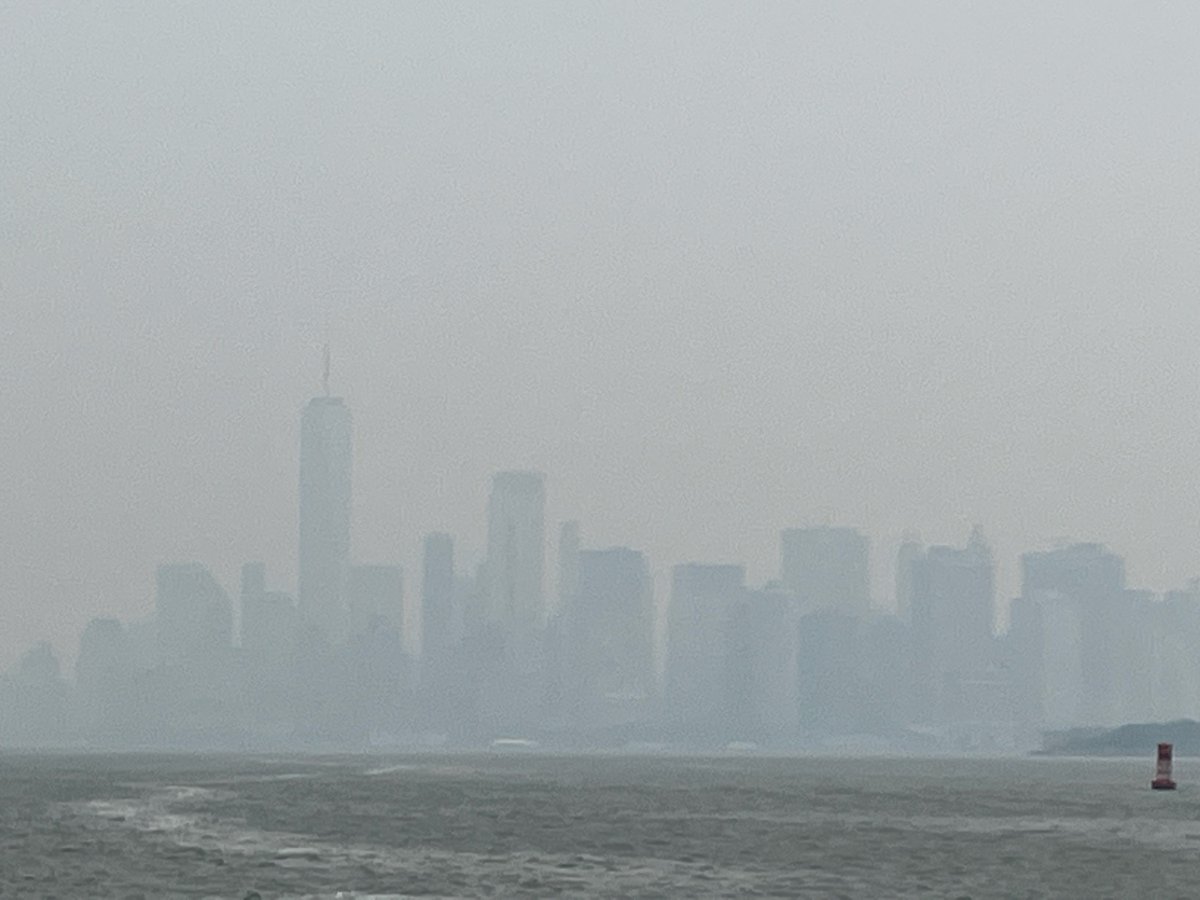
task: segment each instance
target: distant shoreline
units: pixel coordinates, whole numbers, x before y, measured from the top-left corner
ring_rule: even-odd
[[[1076,756],[1081,757],[1143,757],[1154,752],[1158,742],[1173,743],[1175,757],[1200,757],[1200,722],[1185,719],[1162,723],[1133,723],[1109,729],[1073,729],[1045,734],[1044,747],[1030,755],[1046,757]]]

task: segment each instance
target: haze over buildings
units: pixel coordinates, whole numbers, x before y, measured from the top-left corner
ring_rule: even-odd
[[[1073,544],[1022,555],[1023,586],[1008,630],[997,629],[994,553],[977,525],[962,548],[903,541],[896,556],[893,604],[873,603],[869,594],[870,542],[857,528],[827,525],[782,529],[779,577],[760,587],[748,583],[744,564],[695,562],[676,564],[662,615],[645,553],[628,547],[586,549],[580,521],[562,522],[558,530],[557,603],[550,609],[545,592],[547,482],[543,472],[495,472],[487,502],[488,556],[471,574],[458,571],[451,534],[426,535],[421,571],[419,636],[408,634],[404,570],[394,562],[351,563],[349,474],[350,410],[328,394],[305,406],[300,421],[298,505],[302,524],[298,599],[268,586],[266,565],[252,560],[241,567],[237,636],[230,597],[201,561],[159,564],[153,617],[139,623],[95,617],[84,630],[72,680],[47,642],[36,644],[0,682],[0,744],[111,747],[346,749],[544,743],[562,749],[638,746],[820,748],[830,741],[870,741],[894,749],[1011,749],[1032,746],[1046,729],[1113,725],[1132,718],[1200,715],[1200,597],[1195,582],[1164,596],[1126,587],[1124,561],[1100,544]],[[665,650],[655,649],[660,627],[665,633]]]
[[[336,645],[365,634],[357,703],[413,675],[387,654],[394,640],[414,667],[423,634],[510,674],[489,682],[532,717],[532,671],[553,667],[544,636],[562,630],[583,569],[560,581],[551,541],[565,520],[582,523],[568,559],[614,547],[642,555],[662,628],[677,565],[735,565],[762,603],[737,609],[740,684],[770,685],[762,660],[790,657],[748,638],[793,615],[800,646],[896,646],[874,611],[901,604],[932,647],[959,640],[943,617],[945,585],[972,582],[968,646],[980,642],[988,571],[992,629],[1033,657],[1017,705],[1050,721],[1100,720],[1146,704],[1182,712],[1195,706],[1186,645],[1200,536],[1197,466],[1200,308],[1193,269],[1200,200],[1194,168],[1200,64],[1189,39],[1200,16],[1191,6],[991,4],[370,4],[323,8],[278,4],[60,8],[29,2],[0,10],[0,75],[6,114],[0,172],[0,356],[5,429],[0,430],[0,669],[47,676],[46,640],[66,671],[126,645],[133,670],[237,632],[282,692],[296,677],[265,638],[309,623]],[[1129,571],[1095,615],[1064,572],[1034,578],[1021,554],[1104,542]],[[957,644],[924,675],[927,717],[1007,702],[991,666],[966,667]],[[887,664],[868,689],[852,679],[753,702],[817,709],[880,693]],[[782,531],[832,537],[846,527],[860,538],[781,571]],[[181,618],[171,594],[181,578],[207,584],[205,613]],[[1151,641],[1157,668],[1118,684],[1116,674]],[[964,558],[973,523],[985,526],[991,562]],[[314,662],[310,702],[333,715]],[[800,589],[816,599],[778,610],[777,593]],[[539,492],[496,473],[542,473]],[[853,558],[836,587],[820,568]],[[654,659],[670,685],[670,642]],[[322,385],[321,347],[330,344],[333,370]],[[461,698],[449,667],[444,696]],[[821,727],[852,727],[857,711]],[[418,572],[439,585],[422,598]]]
[[[348,577],[350,563],[352,435],[350,414],[342,399],[326,395],[312,399],[305,408],[301,423],[299,513],[300,524],[298,594],[301,612],[335,639],[345,637]]]

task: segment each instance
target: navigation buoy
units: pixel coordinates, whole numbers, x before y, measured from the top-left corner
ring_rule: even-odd
[[[1157,751],[1157,762],[1156,775],[1150,786],[1156,790],[1172,790],[1176,789],[1176,783],[1172,778],[1172,767],[1173,747],[1172,743],[1159,743]]]

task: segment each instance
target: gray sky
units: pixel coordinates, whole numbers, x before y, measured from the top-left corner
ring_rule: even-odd
[[[298,410],[319,384],[321,343],[333,342],[335,389],[352,403],[356,428],[355,557],[404,563],[414,591],[422,532],[453,531],[468,562],[482,549],[487,480],[495,468],[536,466],[548,473],[549,523],[580,517],[587,546],[627,544],[647,552],[656,570],[684,560],[744,561],[756,581],[775,573],[780,527],[826,520],[863,527],[875,541],[876,594],[890,601],[894,544],[907,526],[931,540],[961,542],[978,520],[995,543],[1003,595],[1016,590],[1017,553],[1062,535],[1106,541],[1128,557],[1131,583],[1162,590],[1200,572],[1199,168],[1200,10],[1193,3],[319,4],[217,2],[68,4],[0,1],[0,665],[42,636],[69,653],[89,617],[148,613],[157,561],[201,559],[233,590],[241,561],[262,557],[276,586],[294,588]]]

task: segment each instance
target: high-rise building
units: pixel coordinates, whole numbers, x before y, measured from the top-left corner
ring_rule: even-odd
[[[421,726],[443,733],[470,725],[473,717],[470,702],[472,694],[464,650],[466,597],[469,593],[456,577],[453,539],[448,533],[426,534],[423,545],[421,599],[420,684]]]
[[[17,665],[0,683],[0,711],[3,715],[3,733],[6,743],[40,747],[60,743],[68,735],[69,717],[69,698],[66,681],[62,678],[58,658],[48,643],[42,641],[22,655]]]
[[[145,703],[150,730],[158,740],[166,735],[200,731],[218,727],[238,714],[233,709],[245,698],[234,688],[235,676],[232,642],[232,606],[227,595],[207,567],[198,563],[159,565],[156,575],[155,624],[157,650],[156,667],[150,680],[142,686],[147,690],[141,701]]]
[[[581,533],[578,521],[567,521],[560,525],[557,553],[557,594],[555,607],[548,617],[545,642],[546,716],[551,723],[567,723],[577,726],[595,719],[592,708],[584,709],[580,692],[582,668],[576,658],[575,637],[572,631],[578,621],[575,614],[579,582]]]
[[[295,714],[292,694],[298,663],[299,616],[294,598],[290,594],[266,589],[266,566],[261,562],[249,562],[242,566],[240,601],[240,644],[244,677],[240,689],[253,727],[268,733],[287,733],[294,726],[291,717]]]
[[[1083,649],[1079,611],[1074,601],[1062,595],[1051,592],[1035,592],[1034,595],[1017,597],[1011,607],[1008,639],[1011,664],[1016,680],[1018,716],[1029,739],[1035,739],[1039,729],[1068,727],[1083,724]]]
[[[522,644],[534,638],[545,623],[546,612],[543,592],[545,487],[543,474],[537,472],[507,471],[494,475],[488,507],[488,537],[486,566],[488,618],[499,626],[508,641]]]
[[[131,703],[134,667],[128,635],[118,619],[98,618],[90,621],[82,634],[75,670],[78,702],[85,732],[91,736],[115,737],[122,729],[128,727],[134,715],[135,704]]]
[[[266,590],[266,565],[261,562],[248,562],[242,568],[240,599],[240,646],[256,670],[273,673],[277,676],[283,673],[292,661],[296,643],[297,615],[294,598],[285,593]]]
[[[228,597],[206,566],[196,563],[160,565],[157,569],[155,611],[158,652],[158,661],[167,665],[188,664],[220,665],[226,652],[232,647],[232,608]]]
[[[487,555],[482,571],[481,611],[472,617],[466,636],[472,647],[472,678],[477,688],[475,705],[480,729],[494,737],[504,733],[527,732],[538,725],[547,708],[547,611],[543,592],[545,476],[538,472],[508,471],[494,475],[488,505]]]
[[[898,616],[880,615],[872,618],[862,634],[862,664],[857,675],[865,680],[866,709],[864,718],[873,729],[890,731],[901,728],[909,722],[910,704],[910,686],[912,665],[911,630],[909,623]]]
[[[777,741],[791,737],[796,732],[798,703],[797,638],[797,622],[793,597],[779,590],[745,591],[742,600],[734,604],[728,643],[729,658],[726,667],[725,699],[730,713],[731,738],[754,741]]]
[[[1017,666],[1026,679],[1021,698],[1033,709],[1034,724],[1065,725],[1120,725],[1125,712],[1122,699],[1127,690],[1128,620],[1137,617],[1137,598],[1126,594],[1124,560],[1097,543],[1082,543],[1022,555],[1022,596],[1013,611],[1013,634],[1021,655]]]
[[[1184,590],[1168,591],[1152,611],[1151,631],[1154,645],[1149,655],[1153,687],[1153,713],[1144,720],[1169,721],[1185,718],[1195,719],[1200,711],[1200,656],[1194,650],[1200,643],[1200,582],[1193,580]]]
[[[825,611],[848,615],[864,620],[869,616],[870,606],[869,539],[853,528],[819,526],[808,528],[785,529],[781,534],[781,584],[794,595],[804,613]]]
[[[904,534],[896,559],[895,594],[897,614],[902,621],[908,622],[911,618],[912,605],[914,590],[914,563],[923,556],[924,547],[916,533],[911,531]]]
[[[341,397],[322,396],[311,399],[303,412],[301,426],[299,498],[299,603],[301,614],[307,622],[321,630],[330,641],[340,641],[345,637],[348,627],[346,592],[350,550],[351,494],[351,414]]]
[[[581,544],[580,526],[578,521],[567,521],[562,524],[559,535],[558,552],[558,605],[560,610],[568,608],[572,603],[579,586],[580,570],[580,561],[579,557]]]
[[[422,566],[421,625],[421,655],[426,664],[435,659],[445,659],[460,637],[456,626],[454,541],[448,533],[430,533],[424,538]]]
[[[1048,592],[1079,598],[1093,598],[1111,595],[1125,588],[1125,569],[1123,559],[1107,550],[1103,545],[1095,543],[1080,543],[1055,548],[1050,550],[1025,553],[1021,556],[1022,576],[1022,596],[1029,597]]]
[[[912,629],[914,656],[914,687],[917,715],[921,720],[939,722],[960,721],[965,714],[961,698],[967,696],[966,686],[980,684],[980,677],[995,664],[992,628],[994,609],[994,569],[991,551],[979,529],[974,528],[966,547],[932,546],[913,565]]]
[[[694,563],[674,566],[668,614],[667,654],[665,674],[665,699],[667,717],[679,725],[699,733],[709,733],[727,720],[726,697],[732,619],[736,605],[743,600],[745,575],[744,567],[739,565],[707,565]]]
[[[374,565],[356,564],[348,568],[346,596],[351,634],[362,634],[380,627],[392,629],[399,635],[403,636],[404,604],[404,583],[402,567],[393,565]]]
[[[578,555],[578,584],[567,616],[570,652],[565,658],[573,708],[585,724],[615,724],[645,715],[647,702],[654,693],[653,622],[652,592],[648,567],[642,553],[626,548],[581,551]]]
[[[815,734],[841,734],[858,733],[867,730],[865,668],[863,657],[865,624],[856,616],[828,609],[824,609],[801,616],[798,627],[797,674],[799,728],[805,732]]]

